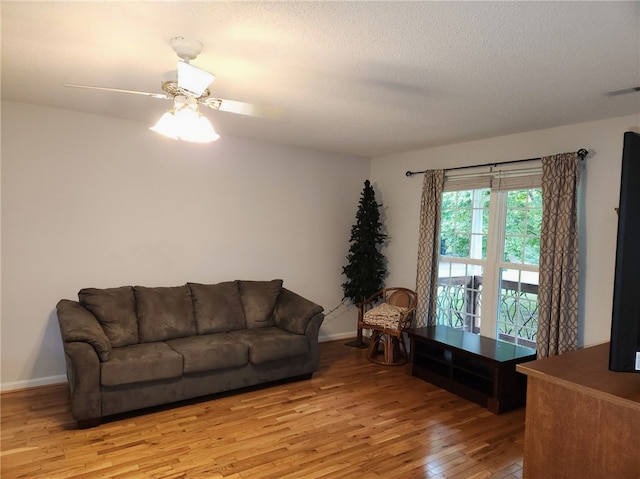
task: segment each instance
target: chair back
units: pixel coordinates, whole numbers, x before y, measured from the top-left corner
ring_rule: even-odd
[[[383,301],[387,302],[389,304],[397,306],[404,307],[411,309],[415,308],[417,301],[417,296],[415,292],[406,288],[384,288],[384,297]]]

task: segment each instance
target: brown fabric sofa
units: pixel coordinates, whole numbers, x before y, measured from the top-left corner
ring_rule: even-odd
[[[92,288],[82,289],[78,294],[79,301],[61,300],[56,309],[63,341],[71,396],[71,410],[80,427],[98,425],[101,417],[157,405],[289,378],[310,378],[318,366],[318,332],[324,317],[322,307],[282,287],[282,281],[249,281],[238,280],[209,285],[190,283],[182,286],[149,288],[140,286],[100,289]]]

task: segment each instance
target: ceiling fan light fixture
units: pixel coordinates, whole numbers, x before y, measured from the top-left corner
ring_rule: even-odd
[[[149,129],[172,139],[179,139],[184,141],[200,143],[208,143],[216,140],[220,138],[207,118],[200,113],[195,99],[179,95],[174,98],[174,107],[163,114],[156,124]]]
[[[200,114],[197,118],[195,118],[191,126],[186,134],[183,134],[179,137],[185,141],[200,143],[207,143],[215,141],[221,137],[216,133],[213,127],[207,118]]]
[[[173,109],[170,109],[163,114],[154,126],[149,129],[164,136],[174,139],[178,139],[176,124],[176,120]]]
[[[178,85],[179,87],[192,93],[197,97],[201,96],[204,93],[215,78],[214,75],[206,71],[200,69],[184,61],[178,61]]]

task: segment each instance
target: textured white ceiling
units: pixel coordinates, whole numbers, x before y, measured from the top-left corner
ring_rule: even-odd
[[[20,2],[1,2],[2,98],[145,122],[151,125],[169,105],[167,101],[131,95],[64,88],[63,83],[73,83],[157,92],[164,75],[175,68],[176,58],[168,39],[178,35],[196,38],[206,47],[193,64],[216,74],[213,95],[277,109],[277,117],[255,118],[214,111],[205,112],[220,134],[260,139],[370,157],[438,145],[636,113],[640,113],[640,93],[606,98],[604,91],[640,84],[640,2],[159,2]]]

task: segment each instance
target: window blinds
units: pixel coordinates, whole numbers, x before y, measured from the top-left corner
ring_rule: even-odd
[[[481,171],[470,173],[460,173],[453,171],[445,173],[444,191],[456,191],[487,188],[490,188],[495,191],[536,188],[541,186],[541,162],[537,162],[540,164],[534,166],[530,165],[526,168],[513,168],[497,170],[493,167]]]

